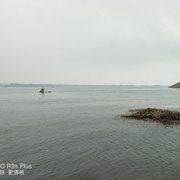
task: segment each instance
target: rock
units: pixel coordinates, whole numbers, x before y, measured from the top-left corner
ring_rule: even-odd
[[[180,82],[177,83],[169,87],[170,88],[180,88]]]
[[[180,123],[180,113],[179,111],[175,111],[162,109],[151,108],[148,108],[144,109],[139,109],[131,110],[130,109],[129,114],[125,115],[121,115],[121,117],[136,119],[143,120],[150,120],[160,122],[164,124],[175,124]]]

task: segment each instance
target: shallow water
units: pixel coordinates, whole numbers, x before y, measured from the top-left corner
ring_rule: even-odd
[[[53,93],[41,95],[38,92],[40,88],[0,88],[0,163],[18,163],[22,162],[33,166],[33,169],[25,171],[25,176],[0,176],[0,179],[20,179],[37,180],[41,179],[48,180],[70,179],[75,180],[114,180],[118,179],[123,180],[180,180],[180,143],[179,139],[180,135],[180,126],[168,127],[158,123],[123,119],[114,120],[115,115],[127,112],[129,109],[151,107],[174,109],[180,108],[180,90],[163,87],[145,87],[123,86],[61,86],[47,89],[53,91]]]

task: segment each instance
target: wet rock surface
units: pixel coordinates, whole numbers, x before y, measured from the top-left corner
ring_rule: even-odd
[[[121,115],[121,117],[122,117],[140,120],[148,120],[160,122],[164,124],[179,124],[180,122],[180,113],[179,111],[175,111],[163,109],[149,108],[145,108],[147,109],[139,109],[131,110],[130,109],[129,114]]]

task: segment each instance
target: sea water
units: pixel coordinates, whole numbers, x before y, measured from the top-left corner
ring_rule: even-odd
[[[30,168],[24,169],[24,175],[8,175],[8,170],[12,170],[12,167],[5,167],[6,175],[0,175],[0,179],[53,180],[155,180],[180,180],[180,126],[165,126],[159,123],[120,118],[119,120],[114,118],[119,114],[123,114],[132,109],[152,107],[170,109],[176,109],[180,108],[180,90],[157,86],[73,86],[63,86],[56,87],[48,87],[47,90],[51,90],[53,93],[41,94],[39,92],[40,87],[25,87],[21,88],[5,87],[0,87],[0,164],[17,165],[19,169],[20,163],[24,164]]]

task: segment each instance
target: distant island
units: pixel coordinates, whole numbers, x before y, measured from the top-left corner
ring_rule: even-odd
[[[170,88],[180,88],[180,82],[177,83],[169,87]]]

